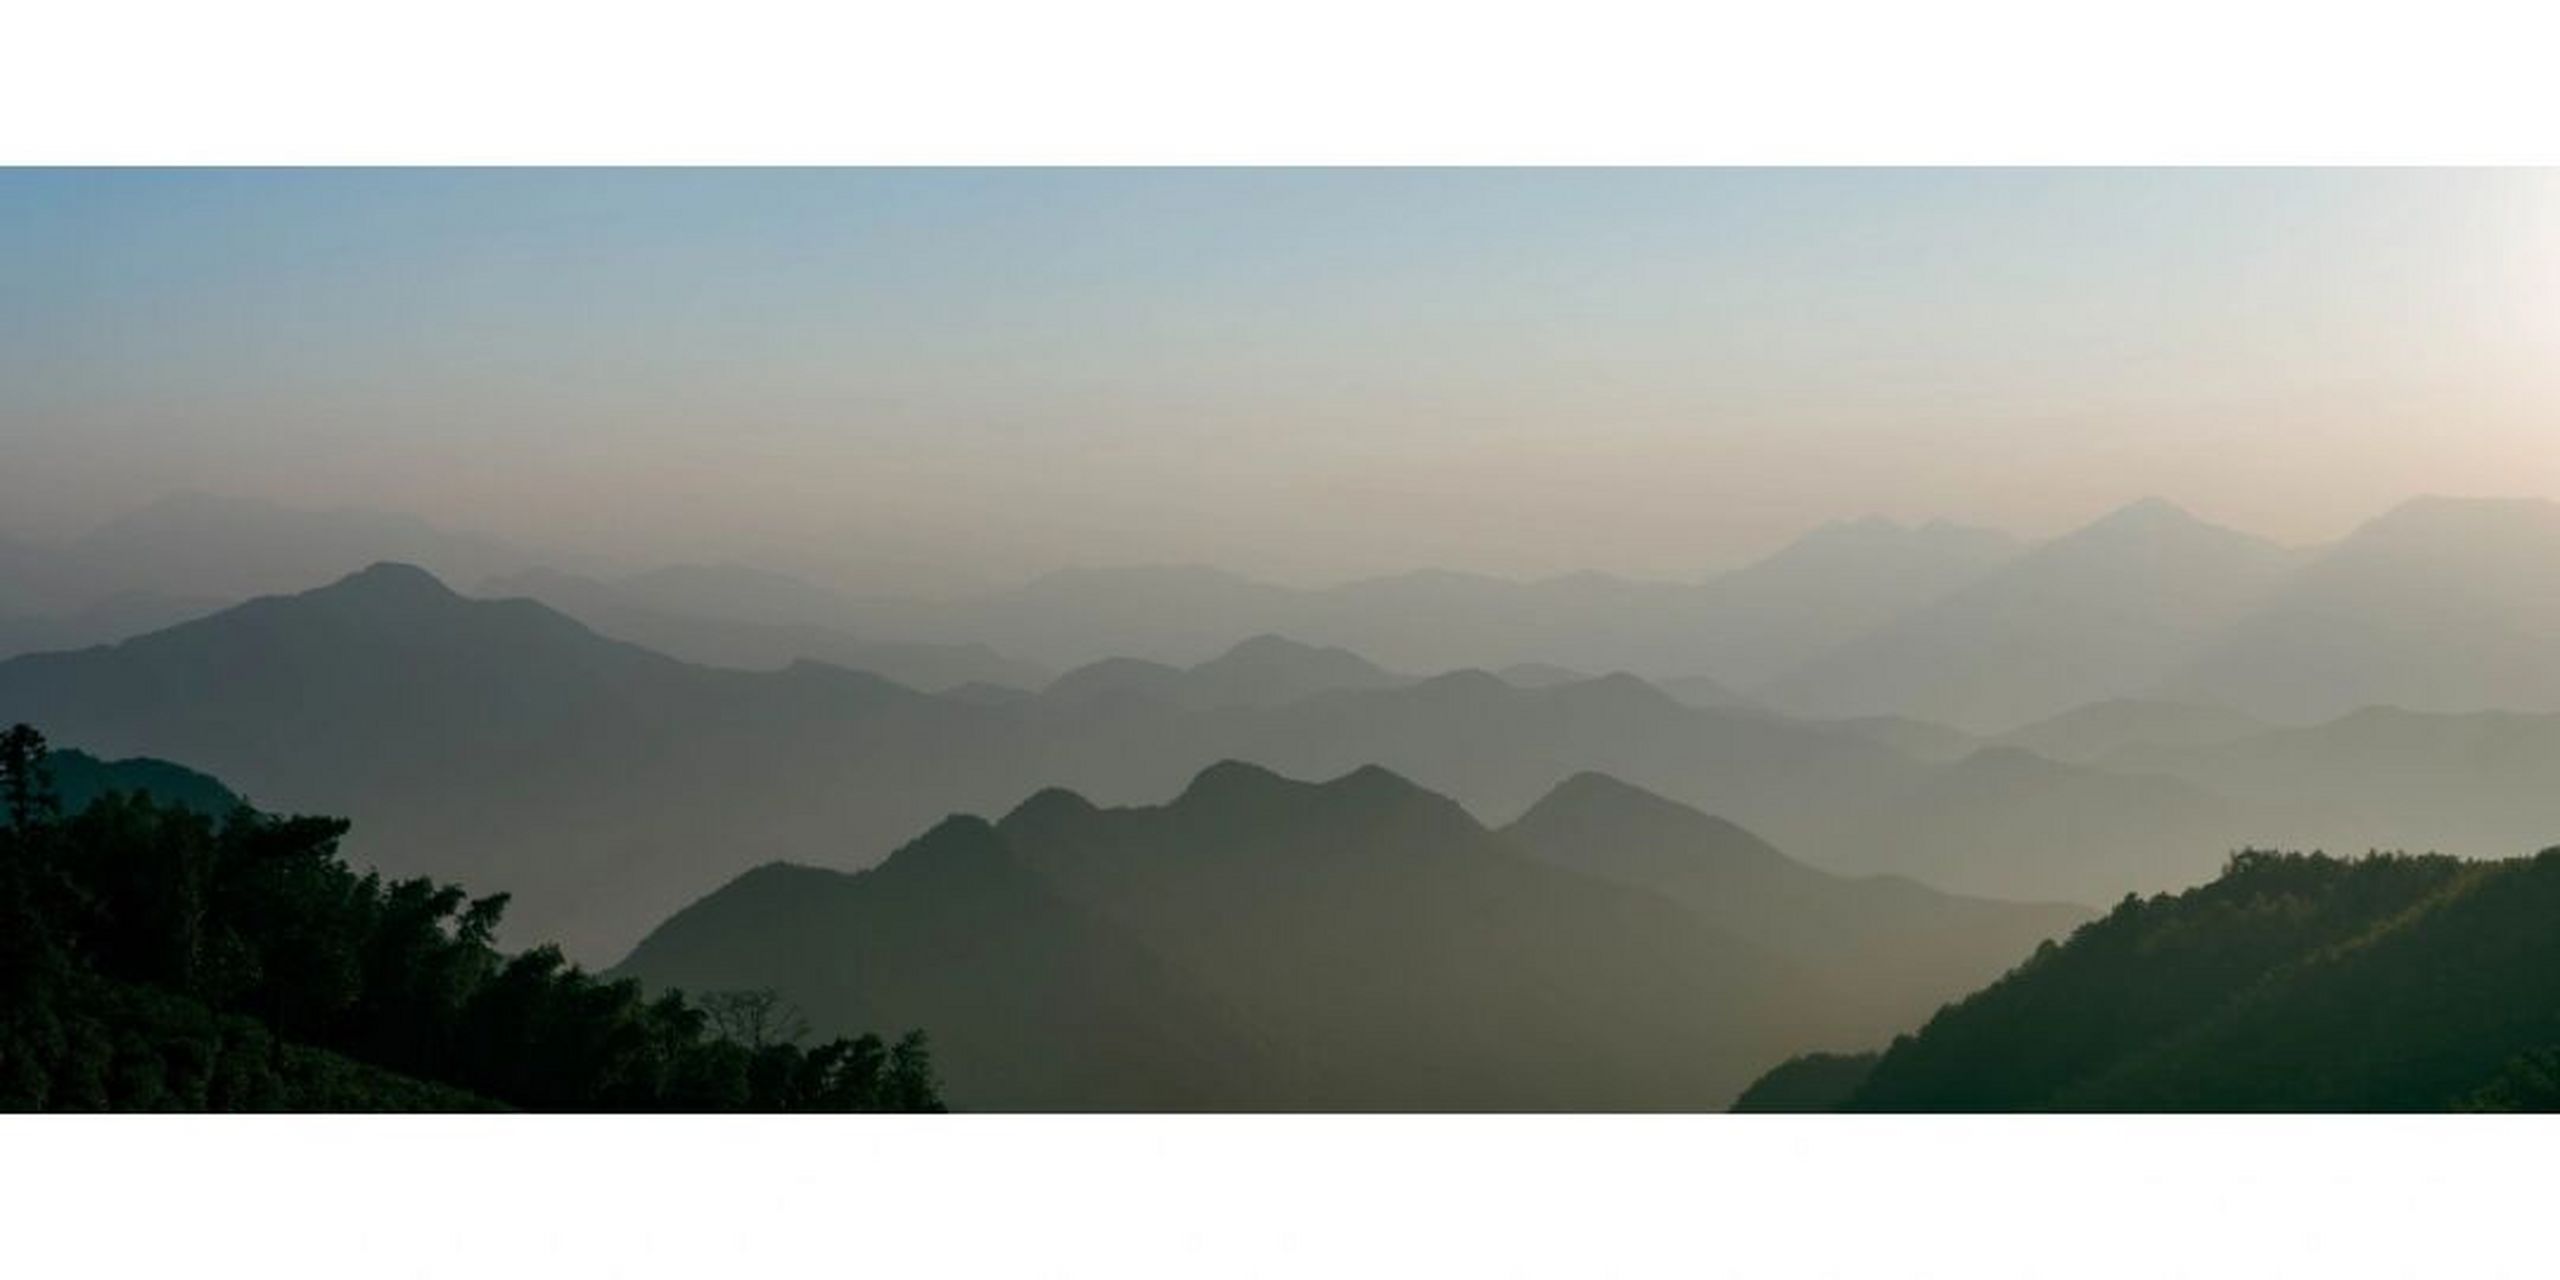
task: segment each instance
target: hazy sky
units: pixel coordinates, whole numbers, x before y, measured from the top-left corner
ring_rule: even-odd
[[[1005,580],[1059,565],[1196,560],[1299,581],[1434,565],[1526,574],[1582,568],[1685,577],[1745,558],[1827,519],[1875,513],[2055,532],[2146,493],[2287,541],[2320,540],[2414,492],[2560,496],[2560,173],[1721,171],[0,172],[0,528],[63,533],[180,486],[318,505],[392,506],[459,526],[649,560],[736,557],[916,580]]]

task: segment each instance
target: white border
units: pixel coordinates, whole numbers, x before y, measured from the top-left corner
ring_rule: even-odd
[[[11,1274],[504,1277],[843,1275],[1373,1276],[1638,1275],[2047,1277],[2548,1275],[2550,1263],[2548,1156],[2560,1127],[2551,1117],[1292,1117],[376,1117],[124,1117],[0,1119],[0,1202],[11,1206],[0,1262]]]
[[[1333,0],[1211,5],[1189,0],[664,3],[647,0],[460,0],[410,6],[321,0],[87,0],[10,8],[0,89],[0,161],[15,163],[2548,163],[2560,159],[2550,6],[2446,0],[2418,8],[2343,0],[2173,0],[2107,5],[2001,0],[1519,4],[1492,0]]]

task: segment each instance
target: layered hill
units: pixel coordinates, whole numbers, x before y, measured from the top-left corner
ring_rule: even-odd
[[[2372,707],[2309,727],[2272,730],[2226,741],[2177,746],[2154,744],[2127,746],[2098,761],[2103,768],[2177,779],[2250,802],[2264,831],[2251,842],[2264,845],[2278,838],[2339,852],[2401,847],[2484,857],[2539,845],[2560,830],[2560,715],[2495,712],[2445,715]]]
[[[1906,715],[1977,731],[2001,730],[2090,702],[2139,694],[2158,686],[2273,591],[2297,556],[2273,545],[2199,520],[2168,503],[2150,499],[2033,549],[1969,584],[1786,672],[1761,692],[1781,709],[1820,716]]]
[[[1995,741],[2059,761],[2088,764],[2154,749],[2172,750],[2221,745],[2270,730],[2269,724],[2227,707],[2118,697],[2083,705],[2000,735]]]
[[[1843,999],[1873,1013],[1880,1028],[1896,1028],[1958,992],[1971,990],[2011,968],[2046,939],[2065,936],[2092,913],[2078,906],[2026,904],[1946,894],[1897,876],[1842,877],[1807,867],[1735,824],[1594,772],[1571,777],[1502,832],[1514,842],[1558,866],[1661,893],[1714,927],[1825,975]]]
[[[983,685],[937,697],[865,673],[809,662],[766,673],[703,667],[607,638],[532,600],[467,600],[416,569],[385,564],[301,595],[267,598],[113,646],[0,661],[0,714],[46,724],[60,740],[105,755],[149,755],[198,763],[268,806],[363,815],[354,854],[391,872],[509,883],[525,924],[585,955],[618,954],[650,924],[748,867],[774,860],[857,865],[949,812],[993,812],[1048,784],[1118,804],[1171,793],[1213,760],[1245,759],[1300,776],[1331,776],[1380,763],[1491,818],[1518,814],[1572,773],[1597,770],[1743,824],[1817,866],[1896,874],[1993,895],[2103,902],[2130,888],[2174,887],[2193,871],[2164,848],[2210,859],[2252,837],[2197,783],[2061,765],[2030,770],[1922,760],[1844,729],[1802,724],[1748,709],[1690,707],[1625,674],[1525,690],[1479,671],[1265,702],[1306,688],[1376,678],[1368,664],[1286,643],[1253,643],[1185,679],[1209,691],[1172,699],[1028,696]]]
[[[1265,634],[1244,640],[1215,658],[1187,668],[1139,659],[1116,658],[1088,664],[1062,675],[1043,690],[1045,699],[1064,706],[1089,707],[1123,700],[1152,704],[1163,709],[1209,709],[1227,707],[1274,707],[1329,691],[1381,689],[1411,683],[1413,678],[1390,672],[1345,649],[1307,645],[1282,636]]]
[[[1045,667],[1013,660],[981,644],[898,643],[867,639],[833,619],[852,614],[853,605],[783,576],[720,568],[652,571],[614,582],[551,570],[534,570],[490,579],[478,589],[483,598],[532,598],[610,637],[708,666],[772,671],[805,660],[867,671],[918,689],[938,690],[973,684],[1034,686],[1049,678]]]
[[[850,875],[782,867],[754,871],[655,930],[619,970],[658,985],[772,984],[822,1020],[926,1018],[955,1105],[1000,1109],[1090,1107],[1364,1110],[1657,1110],[1721,1105],[1777,1047],[1841,1022],[1837,1006],[1802,968],[1703,921],[1660,895],[1551,866],[1477,823],[1456,805],[1375,767],[1310,785],[1231,761],[1204,770],[1168,805],[1106,810],[1063,790],[1042,791],[994,825],[953,818],[871,871]]]
[[[2320,721],[2373,705],[2439,712],[2560,710],[2560,597],[2549,586],[2560,559],[2560,502],[2419,499],[2365,524],[2311,563],[2166,681],[2173,691],[2284,722]]]
[[[955,602],[867,602],[866,623],[904,639],[974,639],[1048,663],[1074,666],[1117,655],[1180,667],[1204,660],[1253,635],[1284,634],[1318,646],[1348,648],[1395,670],[1440,671],[1461,667],[1629,671],[1664,680],[1702,677],[1732,689],[1745,688],[1974,580],[2017,554],[2018,544],[2001,534],[1939,522],[1917,526],[1867,519],[1825,527],[1744,568],[1689,581],[1648,581],[1587,572],[1524,580],[1431,568],[1315,588],[1283,587],[1200,566],[1147,566],[1061,571],[1011,590]]]
[[[930,1024],[955,1104],[1001,1109],[1652,1110],[1721,1105],[1750,1073],[1820,1036],[1872,1042],[1991,978],[2087,917],[2086,911],[1952,898],[1904,881],[1839,879],[1795,863],[1743,830],[1597,774],[1571,778],[1510,827],[1489,831],[1454,803],[1373,766],[1312,785],[1230,761],[1203,770],[1168,804],[1110,809],[1052,787],[994,823],[950,818],[870,871],[851,874],[779,865],[754,870],[666,921],[617,970],[666,988],[774,987],[827,1024]]]
[[[969,714],[872,676],[808,665],[768,674],[711,670],[606,639],[531,601],[467,601],[416,568],[383,564],[311,593],[260,600],[118,645],[0,662],[0,714],[48,726],[59,739],[102,755],[149,755],[195,762],[273,808],[365,815],[354,853],[390,872],[512,884],[527,926],[583,950],[635,931],[722,876],[842,822],[879,790],[902,788],[901,766],[945,752],[938,736]]]

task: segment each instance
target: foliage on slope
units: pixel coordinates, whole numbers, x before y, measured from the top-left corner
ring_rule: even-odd
[[[502,955],[490,940],[507,901],[420,879],[391,881],[347,867],[336,848],[348,825],[339,819],[265,816],[241,805],[219,819],[137,793],[110,790],[66,818],[57,799],[41,736],[21,725],[0,742],[0,1105],[11,1108],[356,1109],[497,1105],[543,1109],[938,1110],[929,1056],[918,1034],[889,1047],[872,1035],[805,1048],[782,1036],[745,1041],[711,1033],[712,1014],[673,992],[645,1000],[635,983],[601,981],[566,963],[553,947]]]
[[[2252,852],[2236,855],[2217,881],[2179,895],[2132,899],[1894,1044],[1844,1102],[1852,1110],[2395,1111],[2552,1106],[2552,1048],[2560,1045],[2560,848],[2533,858],[2490,863],[2397,854],[2355,858]]]

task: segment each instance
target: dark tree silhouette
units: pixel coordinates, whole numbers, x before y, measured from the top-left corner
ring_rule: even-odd
[[[797,1008],[786,1003],[772,988],[705,992],[696,998],[714,1033],[756,1051],[771,1045],[797,1044],[809,1034],[810,1024]]]
[[[15,1109],[397,1109],[496,1106],[572,1110],[942,1110],[921,1034],[886,1049],[875,1035],[802,1047],[807,1024],[769,993],[727,993],[704,1009],[674,991],[646,997],[636,981],[597,979],[546,946],[507,956],[491,942],[507,901],[423,879],[388,880],[348,868],[337,852],[349,824],[330,818],[268,816],[241,805],[220,819],[111,791],[66,818],[52,802],[42,735],[21,725],[0,736],[0,790],[9,824],[0,834],[0,1107]]]
[[[2392,1111],[2544,1109],[2560,1105],[2560,1062],[2551,1044],[2560,997],[2560,848],[2532,857],[2474,863],[2444,856],[2376,853],[2354,859],[2248,850],[2233,856],[2219,880],[2180,894],[2132,899],[1895,1042],[1841,1101],[1850,1110]]]
[[[29,725],[19,724],[0,734],[0,800],[4,800],[11,830],[24,833],[56,812],[56,805],[45,763],[49,751],[44,736]]]

